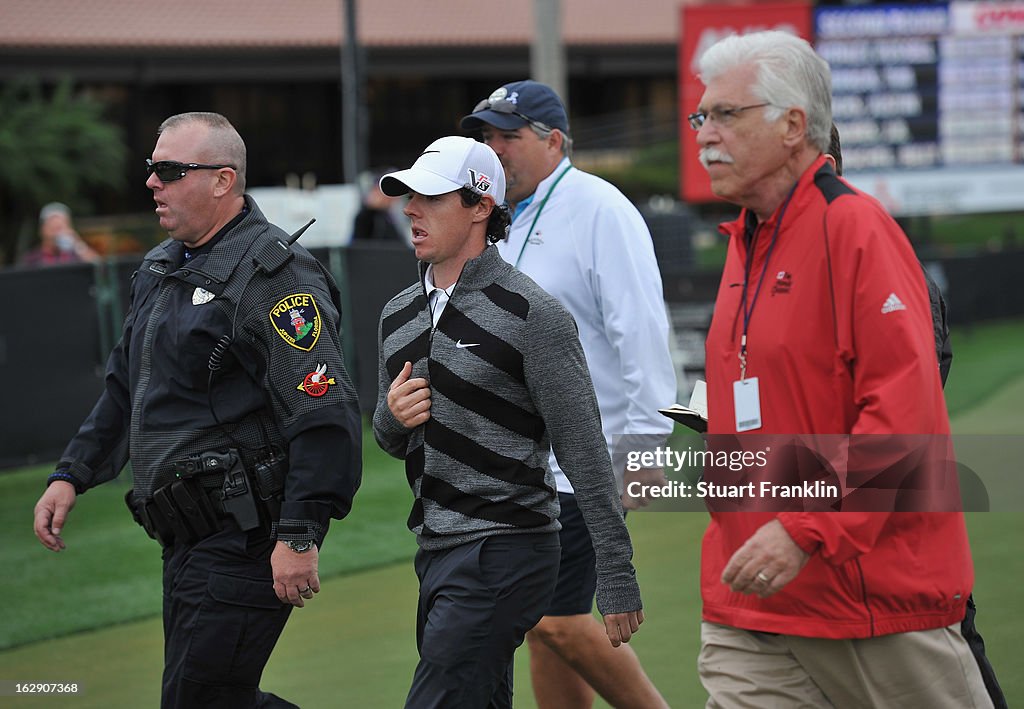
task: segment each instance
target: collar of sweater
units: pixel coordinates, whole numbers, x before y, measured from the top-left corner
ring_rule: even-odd
[[[483,288],[492,283],[500,276],[510,270],[512,266],[505,261],[493,245],[488,245],[480,255],[467,261],[455,285],[461,289],[467,289],[477,290]],[[419,262],[419,268],[420,282],[422,286],[428,264],[424,262]]]

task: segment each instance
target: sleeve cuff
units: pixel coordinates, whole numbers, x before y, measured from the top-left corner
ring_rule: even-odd
[[[58,470],[49,475],[46,481],[47,487],[55,481],[63,481],[72,484],[77,495],[83,494],[85,490],[85,484],[67,470]]]
[[[390,409],[385,405],[379,406],[375,414],[373,424],[375,438],[389,454],[401,458],[405,457],[405,444],[411,430],[402,425],[394,416]]]
[[[639,587],[634,577],[629,583],[606,586],[599,582],[597,592],[597,605],[599,612],[603,615],[631,612],[641,610],[643,606]]]
[[[799,519],[784,513],[777,516],[777,518],[792,539],[803,551],[809,555],[816,553],[821,545],[821,543],[810,530],[799,523]]]
[[[271,533],[273,537],[280,541],[314,541],[318,547],[322,546],[327,531],[326,527],[314,521],[305,519],[290,519],[282,518],[273,525]]]
[[[279,520],[273,524],[272,536],[282,541],[301,541],[314,540],[318,546],[322,546],[323,540],[327,533],[330,521],[330,504],[313,501],[283,501]]]

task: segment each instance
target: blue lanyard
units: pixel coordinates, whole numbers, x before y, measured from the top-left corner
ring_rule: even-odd
[[[767,251],[765,261],[752,300],[748,309],[747,304],[748,284],[749,286],[753,258],[756,247],[756,231],[748,247],[742,295],[743,327],[739,357],[741,367],[740,372],[740,379],[745,380],[746,365],[747,337],[749,326],[760,292],[772,253],[774,249],[786,210],[795,192],[797,185],[794,185],[781,207],[774,231]]]
[[[524,242],[513,266],[518,267],[524,251],[529,242],[530,237],[543,209],[555,188],[568,171],[572,168],[571,163],[560,173],[547,192],[544,198],[541,202],[528,230],[525,236]]]

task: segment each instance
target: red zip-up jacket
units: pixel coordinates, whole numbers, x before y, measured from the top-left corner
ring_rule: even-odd
[[[759,379],[762,426],[750,434],[950,434],[935,353],[928,297],[922,271],[904,234],[876,200],[850,187],[821,157],[801,176],[778,223],[782,207],[755,228],[748,248],[745,226],[755,220],[747,210],[721,230],[731,239],[706,346],[709,420],[708,434],[737,434],[732,385],[741,375],[738,356],[743,325],[742,294],[748,252],[752,256],[748,308],[763,269],[765,277],[747,328],[747,376]],[[703,542],[701,577],[704,620],[749,630],[826,638],[859,638],[949,626],[962,620],[974,573],[961,512],[713,512]],[[731,556],[758,528],[777,517],[795,542],[811,557],[796,578],[770,599],[734,593],[719,579]],[[767,264],[765,258],[777,224],[777,239]]]

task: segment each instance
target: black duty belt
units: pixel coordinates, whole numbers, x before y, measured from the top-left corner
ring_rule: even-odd
[[[164,547],[177,543],[193,544],[233,524],[243,531],[270,525],[277,517],[272,499],[260,499],[237,451],[233,449],[225,452],[209,452],[190,457],[174,464],[175,480],[154,491],[152,499],[140,500],[131,489],[124,497],[136,522]]]

